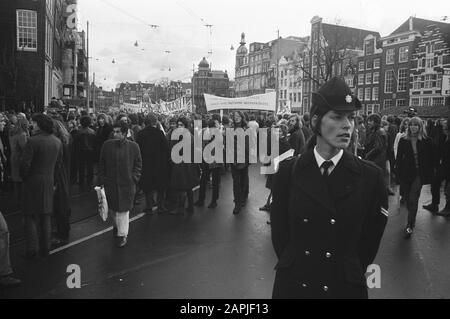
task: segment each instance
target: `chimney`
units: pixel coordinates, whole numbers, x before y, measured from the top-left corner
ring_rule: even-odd
[[[409,19],[409,31],[413,31],[413,18],[412,15]]]

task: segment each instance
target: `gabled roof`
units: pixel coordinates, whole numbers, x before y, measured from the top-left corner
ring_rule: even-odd
[[[444,33],[446,32],[450,32],[450,24],[437,21],[429,20],[414,17],[410,17],[406,21],[390,34],[390,36],[393,35],[404,33],[410,31],[410,19],[412,19],[412,29],[421,33],[422,34],[427,28],[427,26],[431,25],[435,25],[439,26]]]
[[[374,35],[376,38],[380,38],[380,34],[378,32],[374,31],[360,29],[338,25],[322,23],[323,36],[328,43],[332,45],[339,45],[339,47],[353,49],[357,48],[361,49],[363,48],[364,38],[370,34]]]

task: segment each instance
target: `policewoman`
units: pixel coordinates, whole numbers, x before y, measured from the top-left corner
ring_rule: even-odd
[[[359,100],[353,96],[349,88],[343,80],[333,77],[312,96],[311,122],[315,140],[302,155],[282,162],[279,170],[274,179],[273,192],[273,203],[271,215],[272,241],[278,260],[272,298],[368,298],[365,274],[367,268],[375,259],[387,220],[388,199],[381,169],[371,163],[363,160],[344,150],[349,146],[354,129],[355,112],[361,107]]]

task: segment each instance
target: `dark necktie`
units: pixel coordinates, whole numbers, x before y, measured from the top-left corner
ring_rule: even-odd
[[[325,161],[321,166],[322,169],[323,167],[323,172],[322,174],[325,178],[329,176],[329,168],[333,166],[335,164],[331,161]]]

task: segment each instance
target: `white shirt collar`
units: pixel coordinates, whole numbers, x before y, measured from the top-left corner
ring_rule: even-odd
[[[329,169],[329,173],[333,172],[332,171],[338,164],[343,155],[344,151],[341,149],[338,153],[338,154],[334,156],[331,160],[332,161],[334,165]],[[322,164],[326,161],[317,151],[317,145],[314,149],[314,155],[319,168],[321,168]]]

